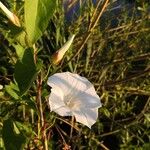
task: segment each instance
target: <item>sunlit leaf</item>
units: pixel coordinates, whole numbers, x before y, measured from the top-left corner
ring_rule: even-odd
[[[43,33],[46,28],[47,28],[50,17],[53,15],[54,10],[56,1],[50,0],[26,0],[25,3],[25,25],[28,38],[29,45],[30,44],[34,44],[40,37]]]
[[[19,98],[18,94],[19,90],[17,85],[11,82],[10,84],[5,86],[5,89],[7,93],[15,99],[18,99]]]

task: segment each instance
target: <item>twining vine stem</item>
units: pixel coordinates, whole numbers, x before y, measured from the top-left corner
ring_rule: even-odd
[[[42,89],[42,81],[41,72],[39,72],[38,76],[36,82],[37,80],[36,84],[37,82],[37,93],[36,97],[37,107],[39,112],[38,117],[38,136],[41,136],[42,138],[42,140],[44,144],[44,150],[48,150],[48,144],[46,132],[44,121],[44,116],[42,104],[42,93],[41,95]],[[36,65],[37,59],[37,50],[35,45],[33,45],[34,53],[34,61]]]

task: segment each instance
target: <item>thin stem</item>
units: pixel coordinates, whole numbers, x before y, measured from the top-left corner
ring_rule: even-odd
[[[71,124],[70,137],[70,141],[72,139],[72,135],[73,131],[74,121],[75,117],[73,115],[72,117]]]
[[[39,111],[39,115],[40,125],[43,130],[42,129],[42,134],[44,146],[44,150],[48,150],[48,144],[47,140],[46,131],[44,123],[44,117],[43,112],[42,101],[41,97],[42,85],[41,72],[39,76],[38,75],[37,84],[37,89],[38,87],[37,92],[37,99]]]
[[[63,141],[63,144],[66,145],[66,142],[63,136],[60,131],[59,127],[56,125],[55,126],[55,127],[61,137]]]
[[[37,82],[38,89],[37,90],[37,100],[39,104],[40,120],[40,123],[42,127],[44,126],[44,122],[43,111],[42,105],[41,94],[41,87],[42,83],[41,76],[39,76]]]
[[[130,82],[128,81],[133,80],[146,75],[146,74],[150,72],[150,68],[147,69],[143,71],[141,71],[139,72],[134,75],[130,75],[129,77],[115,81],[106,82],[103,86],[106,87],[113,86],[119,84],[125,83],[126,82]]]
[[[39,132],[40,131],[42,131],[42,136],[44,138],[42,138],[44,145],[44,150],[48,150],[48,144],[47,140],[46,131],[44,123],[44,117],[43,112],[42,101],[41,97],[42,97],[41,91],[42,93],[42,76],[40,71],[38,78],[37,76],[37,93],[36,100],[39,113],[38,118],[38,132],[38,136],[40,136],[41,132]],[[37,55],[37,50],[35,45],[33,45],[34,53],[34,61],[36,65],[37,60],[37,56],[36,53]],[[42,129],[44,130],[41,130]]]
[[[91,23],[90,29],[88,29],[92,31],[94,29],[98,22],[104,11],[108,5],[109,0],[106,0],[101,10],[97,16],[96,15],[95,20],[93,19],[94,20],[92,25]]]
[[[100,0],[99,0],[94,11],[92,16],[91,19],[89,27],[89,31],[90,30],[93,22],[93,20],[95,17],[98,9],[102,1]]]
[[[93,140],[105,150],[110,150],[110,149],[106,147],[103,143],[98,141],[97,139],[93,138],[91,139]]]

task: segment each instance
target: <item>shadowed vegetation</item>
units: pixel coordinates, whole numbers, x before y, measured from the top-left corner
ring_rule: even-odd
[[[24,48],[27,43],[21,41],[25,39],[23,35],[17,36],[24,31],[24,2],[20,0],[15,1],[9,0],[5,1],[1,1],[12,11],[18,16],[21,21],[23,28],[19,28],[13,25],[0,9],[0,85],[5,86],[0,91],[0,123],[2,136],[1,137],[1,149],[11,150],[7,145],[10,141],[14,144],[19,142],[10,138],[19,138],[22,144],[20,149],[44,149],[43,142],[46,135],[49,149],[80,150],[97,150],[101,149],[108,150],[115,150],[119,149],[126,150],[148,150],[150,146],[150,129],[150,71],[150,20],[149,1],[138,1],[134,2],[129,6],[130,2],[122,5],[123,7],[117,12],[112,10],[114,3],[106,0],[103,2],[97,1],[96,5],[89,0],[79,6],[78,13],[77,11],[71,16],[72,20],[68,20],[66,13],[61,0],[57,0],[55,10],[52,17],[49,19],[48,26],[36,43],[36,69],[32,61],[26,68],[32,67],[33,75],[39,74],[36,80],[32,80],[31,85],[25,89],[26,93],[22,95],[16,85],[16,78],[13,77],[16,70],[16,62],[18,62],[18,55],[17,51],[19,42]],[[57,72],[64,72],[66,71],[74,72],[86,77],[93,83],[102,102],[103,107],[99,109],[99,117],[96,123],[90,129],[76,122],[71,122],[71,117],[61,117],[50,111],[47,102],[48,97],[50,90],[46,83],[47,77]],[[70,34],[76,34],[74,42],[62,61],[58,66],[52,65],[51,55],[55,52],[64,44]],[[42,80],[41,93],[42,111],[44,119],[44,124],[39,125],[40,119],[40,105],[37,98],[39,88],[38,87],[39,80]],[[29,54],[32,50],[26,54],[30,60],[35,59]],[[28,84],[26,80],[22,84]],[[23,73],[28,77],[25,71]]]

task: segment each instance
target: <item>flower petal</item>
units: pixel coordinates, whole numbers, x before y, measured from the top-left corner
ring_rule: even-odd
[[[76,103],[76,102],[81,104],[81,106],[86,107],[94,108],[95,107],[101,107],[100,99],[98,95],[97,95],[93,85],[85,78],[80,76],[77,74],[72,73],[68,72],[64,72],[66,73],[57,73],[48,78],[48,85],[52,87],[53,88],[59,88],[63,90],[64,100],[65,101],[69,100],[70,99]],[[59,92],[56,93],[59,94]]]
[[[60,88],[56,87],[53,89],[52,87],[51,92],[51,93],[49,97],[49,103],[51,111],[53,111],[62,116],[71,116],[72,114],[71,110],[67,107],[63,100],[63,94]]]
[[[72,116],[72,111],[66,106],[61,106],[63,107],[59,107],[58,109],[52,110],[61,116]]]
[[[74,115],[76,119],[76,121],[81,123],[91,128],[91,126],[95,123],[98,116],[98,108],[101,107],[101,104],[99,96],[96,93],[94,86],[85,78],[73,73],[67,72],[63,73],[57,73],[48,78],[48,85],[52,87],[52,91],[50,95],[49,102],[51,109],[57,113],[62,116],[70,116]]]
[[[70,82],[71,80],[71,83],[75,83],[71,85],[73,86],[75,90],[80,91],[78,92],[84,91],[91,87],[92,86],[94,86],[84,77],[82,77],[77,74],[71,73],[68,72],[68,78]]]
[[[77,122],[79,122],[89,127],[90,129],[91,127],[94,123],[95,123],[98,116],[98,108],[92,109],[88,109],[84,108],[78,111],[74,111],[73,114],[75,117]]]
[[[56,87],[57,88],[52,88],[51,91],[51,93],[49,97],[49,103],[51,111],[52,111],[59,108],[63,106],[65,106],[65,104],[63,100],[63,94],[60,88]]]
[[[53,75],[48,78],[47,84],[53,88],[57,88],[58,87],[63,90],[63,92],[64,94],[69,92],[72,87],[70,83],[69,84],[68,75],[65,73],[57,73]]]
[[[75,99],[75,100],[80,101],[81,105],[81,107],[86,107],[93,108],[97,107],[97,108],[102,106],[102,104],[101,104],[99,96],[97,95],[95,90],[93,86],[90,87],[90,88],[83,92],[80,92]]]
[[[77,95],[78,93],[78,92],[87,90],[89,87],[93,86],[86,78],[82,77],[77,74],[72,73],[68,72],[63,72],[65,73],[57,73],[49,77],[48,80],[47,84],[52,87],[59,87],[64,90],[63,91],[65,95],[71,94],[73,93]]]

